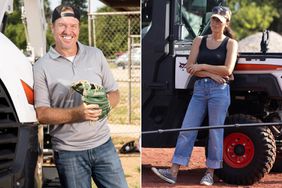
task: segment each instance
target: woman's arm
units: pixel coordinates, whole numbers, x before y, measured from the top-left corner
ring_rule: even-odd
[[[226,77],[211,73],[212,72],[203,71],[199,71],[194,74],[194,75],[198,77],[208,77],[221,84],[226,83],[229,79],[229,77]]]
[[[195,38],[193,42],[189,57],[188,58],[186,66],[185,66],[187,70],[187,66],[188,67],[195,64],[196,63],[199,51],[199,47],[201,43],[202,38],[203,37],[199,36]]]

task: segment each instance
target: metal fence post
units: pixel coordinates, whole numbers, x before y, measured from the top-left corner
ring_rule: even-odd
[[[89,28],[88,26],[88,34],[89,32],[88,36],[89,44],[91,46],[93,46],[93,34],[92,36],[93,29],[93,25],[92,18],[93,20],[92,16],[88,16],[88,24]]]
[[[129,14],[128,19],[128,50],[129,54],[128,71],[128,76],[129,80],[128,85],[129,89],[128,90],[128,121],[130,125],[131,123],[131,68],[132,60],[131,39],[131,17]]]

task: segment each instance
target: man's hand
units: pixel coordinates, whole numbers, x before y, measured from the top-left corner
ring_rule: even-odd
[[[79,106],[79,112],[81,116],[82,119],[86,121],[95,121],[99,120],[99,115],[100,117],[102,113],[102,109],[98,107],[100,106],[96,104],[90,104],[88,105],[84,103]]]
[[[99,120],[102,120],[107,117],[111,109],[111,105],[115,105],[117,104],[113,103],[113,99],[111,96],[111,91],[107,94],[103,86],[101,86],[97,84],[90,83],[89,81],[85,80],[80,80],[80,81],[73,83],[71,87],[80,94],[82,95],[82,101],[87,104],[87,106],[91,104],[96,105],[102,110],[102,111],[99,117]],[[83,114],[85,118],[90,119],[92,119],[94,114],[93,110],[93,106],[91,107],[85,107],[86,111],[84,110],[83,109]],[[98,113],[96,112],[95,112],[95,116]],[[95,117],[94,119],[96,119],[96,116]],[[112,102],[111,104],[109,103]],[[90,120],[93,121],[95,120]]]

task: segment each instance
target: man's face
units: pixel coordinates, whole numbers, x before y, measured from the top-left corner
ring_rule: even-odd
[[[52,33],[53,33],[56,45],[56,49],[57,48],[61,50],[70,50],[76,48],[76,42],[78,41],[79,33],[79,22],[76,18],[72,17],[62,17],[58,19],[52,24]]]

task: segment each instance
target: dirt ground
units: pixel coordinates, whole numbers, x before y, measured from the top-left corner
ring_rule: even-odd
[[[129,188],[140,188],[141,186],[141,177],[140,179],[141,171],[141,166],[140,168],[141,160],[140,153],[138,152],[130,152],[132,153],[125,154],[121,154],[119,153],[120,158],[124,171],[125,175],[128,185]],[[117,151],[126,143],[130,141],[135,140],[137,144],[137,142],[138,138],[134,137],[124,136],[113,136],[112,138],[114,143],[117,150]]]
[[[140,176],[140,170],[141,172],[140,165],[140,154],[138,153],[135,153],[131,154],[121,154],[120,157],[124,171],[125,175],[129,188],[139,188],[141,187]]]
[[[151,168],[153,166],[163,168],[170,167],[170,161],[172,157],[174,149],[142,148],[142,188],[146,188],[161,187],[159,188],[174,187],[180,188],[189,187],[205,187],[198,184],[200,180],[205,171],[205,161],[204,148],[195,147],[193,151],[192,156],[189,167],[182,167],[181,166],[176,185],[172,185],[165,182],[152,173]],[[231,185],[227,184],[216,178],[214,185],[209,187],[231,187],[250,188],[254,187],[263,188],[267,187],[276,188],[282,188],[282,173],[270,173],[265,176],[261,181],[251,186],[241,186]]]

